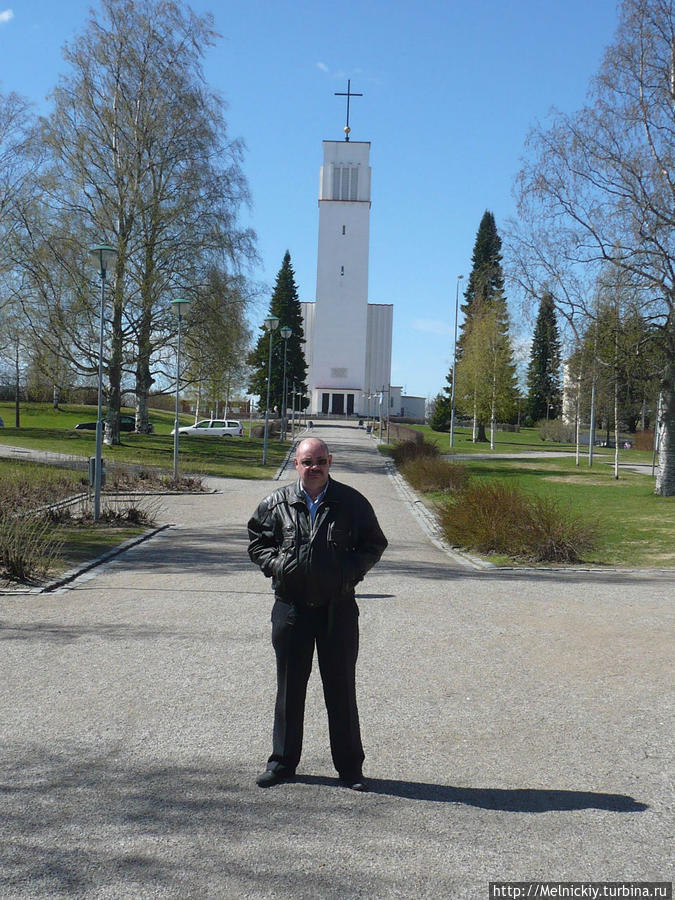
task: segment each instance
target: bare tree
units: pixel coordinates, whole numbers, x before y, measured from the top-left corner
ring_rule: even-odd
[[[534,129],[529,140],[529,159],[518,177],[520,227],[509,237],[521,283],[550,289],[563,316],[573,323],[580,315],[592,315],[592,285],[600,269],[615,267],[629,275],[639,294],[642,312],[649,327],[658,331],[666,361],[661,377],[662,396],[660,457],[655,492],[668,497],[675,492],[675,327],[673,304],[675,293],[675,162],[675,12],[669,0],[623,0],[619,28],[591,88],[589,105],[573,116],[555,114],[552,124]]]
[[[42,137],[49,158],[40,179],[44,198],[41,209],[25,208],[22,259],[16,260],[28,274],[31,320],[35,332],[45,335],[45,324],[58,319],[68,331],[74,362],[92,372],[92,343],[82,347],[82,336],[90,337],[96,319],[97,289],[86,251],[89,245],[105,240],[118,250],[113,270],[109,272],[110,300],[106,305],[107,418],[105,439],[111,444],[119,441],[119,411],[123,391],[133,385],[137,403],[137,430],[147,430],[147,400],[152,385],[162,368],[176,324],[168,312],[168,299],[198,291],[205,270],[215,261],[234,270],[254,256],[252,232],[237,225],[238,210],[248,199],[247,184],[240,168],[242,145],[227,138],[222,101],[204,84],[202,56],[218,37],[210,16],[196,16],[189,8],[169,0],[102,0],[99,12],[94,12],[82,33],[64,52],[69,68],[54,91],[54,111],[43,124]]]

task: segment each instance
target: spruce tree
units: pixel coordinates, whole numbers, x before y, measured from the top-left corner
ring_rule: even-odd
[[[491,307],[495,301],[503,298],[504,290],[504,279],[502,266],[501,239],[498,234],[493,213],[486,209],[481,220],[475,242],[472,257],[472,268],[464,295],[464,302],[461,307],[464,317],[458,342],[458,354],[461,358],[467,339],[467,336],[475,319],[485,307]]]
[[[280,330],[285,325],[293,330],[287,344],[286,362],[287,406],[291,401],[291,393],[293,381],[302,397],[302,407],[307,406],[309,401],[305,398],[307,367],[303,349],[304,339],[303,319],[290,253],[287,249],[277,276],[271,299],[268,314],[279,318],[279,326],[272,336],[272,371],[270,385],[270,409],[281,411],[283,404],[284,342]],[[259,397],[259,409],[264,411],[266,407],[268,366],[270,342],[269,332],[261,325],[258,341],[248,360],[252,370],[248,392]]]
[[[429,425],[434,431],[441,432],[449,431],[451,415],[452,368],[446,378],[446,385],[438,394],[435,399],[433,413],[429,421]]]
[[[504,291],[504,279],[502,266],[501,243],[493,213],[486,209],[482,217],[477,234],[472,255],[472,268],[464,295],[464,303],[461,308],[464,315],[457,347],[458,377],[463,357],[470,347],[472,357],[471,370],[475,372],[479,369],[491,372],[492,394],[501,398],[499,406],[503,409],[516,409],[517,389],[509,331],[509,316]],[[481,402],[477,390],[471,395],[457,400],[457,405],[465,414],[474,416],[474,432],[476,441],[487,441],[485,428],[490,416],[488,408]],[[488,316],[496,333],[489,344],[479,341],[477,336],[485,331],[483,319]],[[495,347],[499,347],[500,364],[495,370]],[[494,372],[498,372],[498,384],[494,382]],[[472,333],[475,329],[477,339],[472,341]],[[477,354],[482,354],[486,358],[479,360]]]
[[[560,342],[554,303],[551,293],[546,291],[541,298],[532,343],[527,373],[528,394],[527,413],[533,423],[542,419],[559,418],[562,412],[561,373],[561,359]]]

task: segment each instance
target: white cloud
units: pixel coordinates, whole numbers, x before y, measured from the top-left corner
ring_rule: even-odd
[[[8,22],[14,18],[14,13],[12,9],[7,9],[0,12],[0,25]]]
[[[317,68],[326,73],[328,73],[329,69],[327,65],[322,62],[317,62],[316,65]]]
[[[431,333],[446,336],[450,334],[450,327],[448,323],[441,320],[425,319],[418,318],[411,321],[411,328],[418,331]]]

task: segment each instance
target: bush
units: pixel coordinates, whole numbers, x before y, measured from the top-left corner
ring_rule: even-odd
[[[575,440],[575,425],[563,422],[561,418],[553,420],[540,420],[537,424],[542,442],[548,440],[560,443],[573,443]]]
[[[579,561],[582,553],[593,548],[596,541],[596,525],[560,508],[559,504],[552,498],[540,496],[530,497],[517,487],[496,481],[471,481],[464,490],[439,506],[439,518],[445,536],[451,544],[484,553],[496,552],[531,562],[554,562],[569,563]]]
[[[0,521],[0,573],[9,580],[24,583],[35,583],[47,574],[58,558],[61,548],[61,543],[53,538],[51,523],[47,519],[34,516],[13,515],[2,517]]]
[[[393,459],[397,466],[401,466],[405,463],[411,460],[421,458],[438,458],[440,455],[440,451],[436,443],[423,439],[419,442],[409,441],[405,441],[395,444],[390,452]]]
[[[646,451],[653,451],[654,447],[654,432],[651,430],[645,430],[647,431],[635,433],[632,437],[634,449]]]
[[[436,491],[460,491],[465,488],[468,480],[468,474],[466,469],[463,465],[438,458],[439,457],[412,457],[401,466],[401,473],[414,489],[425,492]]]

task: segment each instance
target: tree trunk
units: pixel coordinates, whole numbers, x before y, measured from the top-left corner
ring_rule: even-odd
[[[484,423],[480,422],[477,427],[477,435],[475,441],[476,443],[481,442],[487,443],[488,440]]]
[[[15,365],[15,427],[20,429],[20,378],[19,355],[18,342],[16,346]]]
[[[614,424],[615,442],[614,465],[614,476],[618,481],[619,475],[619,394],[618,350],[618,330],[619,326],[618,319],[618,310],[617,313],[617,322],[615,328],[615,343],[614,347],[615,351],[614,368]]]
[[[53,390],[53,398],[52,403],[54,409],[58,409],[60,400],[60,390],[58,386],[54,383]]]
[[[655,493],[661,496],[667,497],[675,495],[675,443],[674,439],[675,431],[675,361],[671,354],[668,360],[662,389],[663,399],[661,404],[658,425],[659,440],[658,455],[658,466],[656,478]]]

